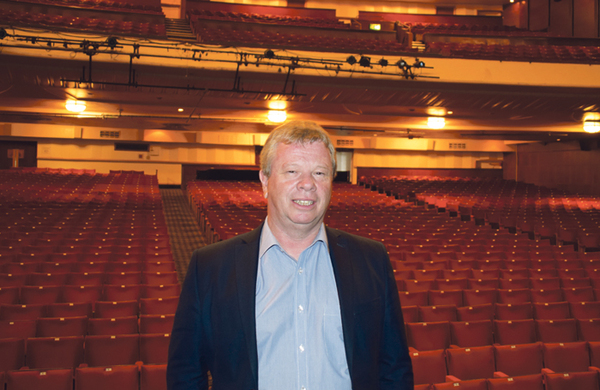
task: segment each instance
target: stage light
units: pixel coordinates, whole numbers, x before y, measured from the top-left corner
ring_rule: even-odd
[[[408,66],[407,62],[405,60],[402,59],[400,60],[395,64],[400,68],[407,68]]]
[[[363,67],[370,67],[370,63],[371,61],[370,57],[362,56],[361,57],[359,61],[359,65]]]
[[[378,63],[379,63],[379,65],[383,67],[388,66],[389,63],[388,60],[382,58]]]
[[[415,62],[413,66],[413,67],[417,68],[421,68],[425,67],[425,63],[422,61],[421,61],[417,58],[416,60],[415,58]]]
[[[71,100],[67,100],[65,106],[66,109],[71,112],[80,113],[86,110],[86,103],[83,101]]]
[[[353,56],[348,56],[346,60],[348,64],[353,65],[357,63],[357,61],[355,57]]]
[[[118,43],[117,38],[113,37],[109,37],[106,42],[108,46],[109,46],[111,50],[114,50],[116,47]]]
[[[275,57],[275,53],[270,49],[267,49],[264,54],[264,57],[268,59],[271,59]]]
[[[7,32],[4,28],[0,28],[0,40],[2,40],[6,37],[8,36]]]

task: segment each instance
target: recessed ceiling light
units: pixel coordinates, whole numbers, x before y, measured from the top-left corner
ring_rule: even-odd
[[[86,103],[83,101],[71,100],[67,100],[65,104],[65,108],[69,111],[71,112],[80,113],[86,110]]]
[[[178,108],[178,112],[182,112],[185,110],[182,108]]]
[[[445,127],[445,118],[443,117],[428,117],[427,122],[429,128],[434,129],[441,129]]]
[[[270,122],[277,123],[281,123],[285,121],[287,117],[287,115],[286,111],[282,110],[269,110],[268,113],[268,119]]]

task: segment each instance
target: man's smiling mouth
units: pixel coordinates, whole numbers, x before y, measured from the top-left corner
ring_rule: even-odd
[[[294,202],[302,206],[308,206],[314,204],[314,201],[310,200],[294,200]]]

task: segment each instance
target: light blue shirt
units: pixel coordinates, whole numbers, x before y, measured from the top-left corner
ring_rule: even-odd
[[[338,293],[328,248],[324,225],[322,225],[314,242],[301,253],[297,261],[284,251],[265,222],[261,233],[256,291],[256,331],[258,355],[258,381],[260,390],[351,390],[351,384],[344,345]]]

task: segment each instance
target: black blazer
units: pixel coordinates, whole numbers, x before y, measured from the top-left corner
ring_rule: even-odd
[[[197,250],[193,254],[183,286],[171,336],[167,374],[168,390],[195,389],[208,390],[207,370],[213,375],[213,390],[258,390],[258,361],[255,324],[255,293],[261,228]],[[353,390],[413,390],[413,379],[411,361],[408,351],[398,293],[389,259],[382,243],[326,227],[330,254],[339,296],[345,349]]]

